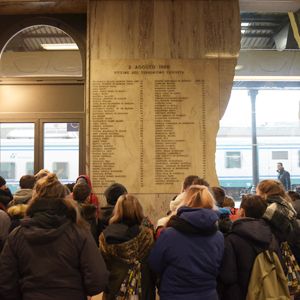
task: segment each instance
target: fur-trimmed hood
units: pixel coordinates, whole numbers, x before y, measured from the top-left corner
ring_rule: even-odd
[[[7,210],[7,213],[13,218],[20,218],[20,219],[24,217],[25,216],[25,212],[27,207],[27,205],[23,204],[17,204],[19,205],[15,205],[11,207]]]
[[[83,218],[86,220],[94,218],[95,220],[96,216],[97,208],[94,204],[81,202],[78,202],[79,205],[81,209]]]
[[[154,244],[153,234],[151,230],[141,225],[139,228],[141,232],[137,236],[130,240],[120,244],[108,244],[103,233],[100,236],[100,250],[109,255],[113,256],[126,263],[130,264],[139,259],[139,260],[144,258],[148,255]]]

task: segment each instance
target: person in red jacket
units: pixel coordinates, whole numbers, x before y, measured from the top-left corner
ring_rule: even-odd
[[[91,203],[95,205],[97,207],[96,218],[97,219],[99,215],[99,204],[97,196],[91,192],[90,195],[89,199],[88,199],[87,203]],[[88,176],[84,175],[80,175],[76,180],[76,184],[79,183],[83,182],[87,184],[92,192],[92,188],[91,181]],[[72,192],[69,196],[72,200],[73,198],[73,193]]]

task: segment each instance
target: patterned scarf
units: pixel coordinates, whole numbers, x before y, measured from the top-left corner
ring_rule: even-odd
[[[263,217],[271,226],[277,230],[275,231],[281,232],[285,234],[289,234],[289,233],[292,229],[292,221],[296,214],[295,210],[293,208],[286,200],[281,197],[277,196],[272,196],[267,198],[267,199],[269,205]]]

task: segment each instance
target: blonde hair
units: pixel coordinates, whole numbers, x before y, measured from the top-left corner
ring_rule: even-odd
[[[261,193],[265,195],[265,198],[267,198],[271,196],[279,196],[285,199],[287,202],[292,203],[292,201],[288,195],[287,194],[280,181],[271,180],[271,179],[261,181],[258,185],[257,188]]]
[[[169,216],[169,217],[162,228],[167,228],[172,216],[177,214],[178,209],[182,206],[185,206],[193,208],[203,208],[215,210],[218,210],[216,203],[208,187],[207,186],[199,185],[191,185],[186,191],[185,197],[181,203],[177,208],[175,213]]]
[[[39,198],[62,198],[67,196],[68,195],[66,190],[64,186],[62,185],[58,179],[56,174],[51,172],[48,176],[44,177],[37,181],[34,191],[32,199]]]
[[[46,177],[49,173],[50,175],[50,171],[46,169],[42,169],[34,176],[36,179],[36,181],[40,180],[41,178]]]
[[[110,219],[109,224],[119,223],[123,221],[125,221],[133,223],[141,224],[143,219],[144,219],[144,214],[142,205],[140,201],[135,195],[131,194],[126,194],[128,195],[123,195],[119,197],[116,203],[113,213],[113,217]]]
[[[209,187],[197,185],[192,185],[194,186],[190,186],[186,191],[186,194],[183,200],[177,209],[182,206],[186,206],[195,208],[199,208],[216,209],[216,206],[215,201],[211,193],[208,188]]]

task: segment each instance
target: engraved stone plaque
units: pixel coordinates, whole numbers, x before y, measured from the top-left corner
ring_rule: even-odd
[[[219,114],[219,101],[218,60],[156,60],[93,60],[91,64],[92,79],[90,88],[91,94],[90,128],[91,148],[91,171],[94,193],[103,193],[104,189],[112,182],[118,182],[124,184],[130,193],[176,193],[182,181],[187,175],[196,174],[205,178],[209,177],[206,166],[208,156],[213,158],[206,145],[206,141],[209,130],[209,120],[218,120]],[[211,114],[211,118],[206,117]]]

